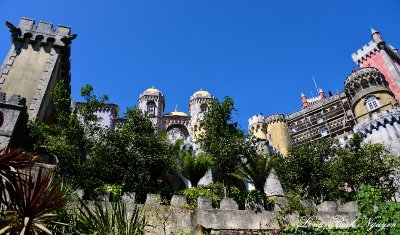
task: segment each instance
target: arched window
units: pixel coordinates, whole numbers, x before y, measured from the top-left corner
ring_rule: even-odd
[[[209,106],[206,104],[202,104],[200,108],[201,108],[201,112],[206,113],[209,111]]]
[[[376,96],[370,95],[365,98],[365,102],[364,103],[368,111],[371,111],[376,109],[380,107],[380,106],[379,102]]]
[[[147,114],[150,115],[155,115],[155,107],[156,107],[154,102],[150,101],[147,103]]]

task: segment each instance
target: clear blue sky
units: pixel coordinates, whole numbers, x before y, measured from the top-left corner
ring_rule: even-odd
[[[177,103],[180,111],[187,112],[189,97],[200,88],[207,90],[220,99],[226,95],[233,97],[239,112],[236,118],[243,129],[247,128],[247,119],[254,114],[290,113],[301,108],[300,94],[303,90],[307,96],[316,95],[312,75],[316,78],[318,85],[326,91],[343,90],[343,81],[355,65],[352,61],[350,55],[370,40],[370,26],[379,30],[385,40],[395,46],[400,48],[400,0],[375,1],[359,0],[312,1],[222,0],[177,0],[89,1],[84,0],[54,1],[0,0],[0,55],[4,58],[10,46],[10,34],[3,22],[7,20],[16,24],[21,16],[71,26],[74,33],[78,34],[72,45],[72,94],[75,100],[80,100],[79,89],[86,84],[92,84],[97,94],[108,94],[111,102],[118,104],[123,112],[127,106],[137,105],[139,93],[153,85],[166,95],[166,112],[172,111]]]

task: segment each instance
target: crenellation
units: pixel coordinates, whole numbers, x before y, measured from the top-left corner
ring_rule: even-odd
[[[49,22],[40,21],[36,27],[35,24],[35,20],[26,18],[21,18],[17,27],[16,27],[10,23],[10,27],[17,29],[21,32],[17,35],[13,34],[15,40],[25,41],[23,40],[28,39],[31,41],[37,41],[37,40],[48,43],[51,43],[56,46],[65,46],[69,44],[71,40],[73,40],[76,36],[75,34],[71,35],[71,28],[67,26],[58,25],[56,29],[53,28],[53,24]]]
[[[287,119],[286,115],[282,114],[272,114],[265,118],[265,121],[267,125],[271,123],[278,122],[286,122],[287,120]]]
[[[377,47],[377,43],[373,41],[371,41],[358,50],[351,55],[354,62],[358,64],[362,61],[366,59],[366,57],[373,53],[374,53],[380,49]]]
[[[198,204],[196,208],[189,208],[187,204],[187,200],[185,196],[177,195],[173,195],[170,204],[160,204],[160,195],[148,194],[145,205],[143,206],[139,204],[138,206],[144,209],[146,214],[149,215],[149,227],[153,233],[165,231],[179,231],[189,229],[196,232],[200,225],[215,232],[217,231],[250,230],[254,231],[275,230],[280,229],[280,224],[277,219],[281,216],[279,211],[283,208],[287,206],[287,200],[280,198],[276,198],[274,210],[261,210],[257,207],[253,207],[243,210],[239,209],[237,202],[231,198],[225,198],[221,200],[220,205],[215,208],[212,207],[212,200],[208,197],[197,197]],[[318,222],[318,226],[325,226],[331,228],[347,228],[353,226],[359,214],[356,202],[349,202],[342,204],[332,201],[325,201],[318,205],[311,203],[302,201],[302,205],[314,211],[312,217]],[[301,217],[295,213],[284,218],[293,226],[301,225]],[[166,224],[159,224],[157,218],[162,218],[164,215],[159,213],[166,213],[165,215],[172,220]],[[134,204],[125,200],[127,204],[127,208],[132,208]]]
[[[266,123],[265,121],[265,117],[261,114],[256,115],[252,116],[249,120],[249,126],[252,126],[254,124],[261,123],[265,124]]]

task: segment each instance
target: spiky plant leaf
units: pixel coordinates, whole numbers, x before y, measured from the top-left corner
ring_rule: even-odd
[[[69,199],[69,193],[67,193],[67,189],[60,179],[56,178],[56,172],[52,169],[45,169],[42,167],[34,166],[36,167],[31,167],[23,172],[18,171],[17,178],[17,187],[15,191],[9,191],[12,208],[14,211],[19,222],[13,227],[13,231],[20,231],[20,234],[27,234],[34,233],[38,229],[45,232],[49,232],[50,231],[39,223],[45,218],[43,217],[48,217],[50,213],[61,209],[66,206]]]
[[[129,213],[124,203],[120,201],[111,203],[111,205],[99,202],[94,202],[92,208],[88,204],[81,200],[78,208],[77,221],[76,221],[78,233],[81,234],[104,234],[127,235],[137,235],[144,234],[146,222],[141,210],[136,205],[130,213]]]

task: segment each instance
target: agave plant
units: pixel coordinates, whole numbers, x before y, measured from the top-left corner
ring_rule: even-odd
[[[145,233],[146,220],[141,210],[136,205],[130,213],[128,211],[124,202],[121,201],[109,203],[94,202],[93,206],[87,204],[81,200],[76,217],[76,229],[79,234],[104,234],[127,235],[139,235]]]
[[[35,234],[39,231],[51,234],[51,231],[45,227],[44,220],[49,217],[54,216],[52,212],[59,210],[65,207],[69,197],[67,189],[60,179],[56,178],[56,172],[52,169],[34,166],[29,168],[23,172],[17,171],[17,185],[16,190],[7,191],[10,197],[10,204],[9,211],[7,215],[8,221],[7,226],[0,231],[13,233],[17,232],[21,235],[28,234]]]

